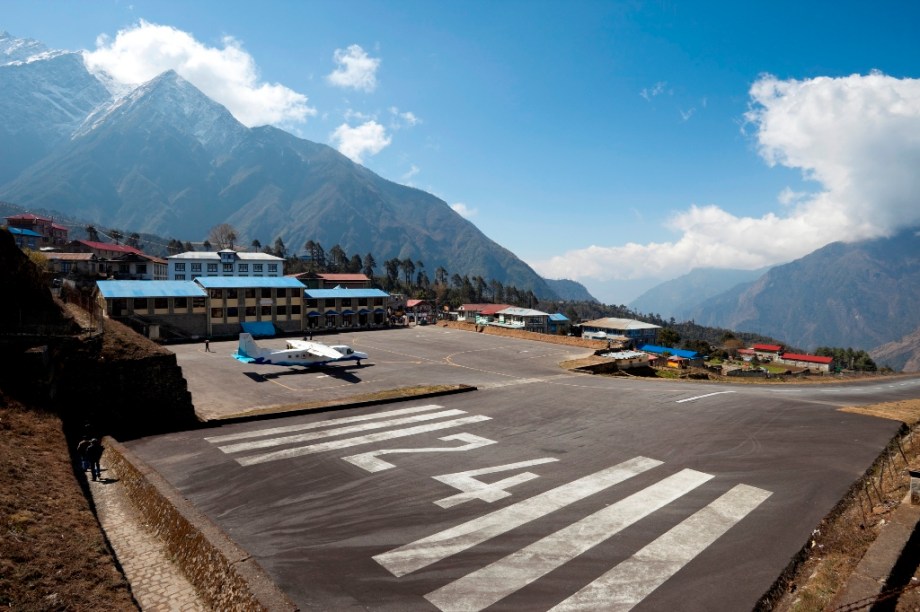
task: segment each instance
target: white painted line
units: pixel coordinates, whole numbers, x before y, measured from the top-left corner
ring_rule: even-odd
[[[472,547],[527,523],[542,517],[662,464],[661,461],[643,457],[636,457],[619,464],[581,478],[454,527],[373,557],[379,563],[397,577],[405,575]]]
[[[721,391],[719,392],[715,392],[703,395],[697,396],[676,401],[676,403],[681,403],[693,401],[713,396],[722,394],[735,393],[735,391]]]
[[[646,546],[631,557],[553,608],[553,612],[595,611],[599,610],[624,612],[631,609],[676,573],[770,496],[771,492],[742,484],[735,487]]]
[[[600,510],[526,547],[426,595],[426,599],[443,611],[479,611],[489,606],[529,584],[652,513],[711,479],[712,475],[689,469],[685,469],[634,494]]]
[[[497,443],[496,441],[488,439],[466,432],[438,438],[443,441],[461,441],[466,443],[462,446],[448,447],[409,448],[389,449],[383,449],[355,455],[344,457],[342,459],[372,473],[394,468],[393,464],[378,458],[380,455],[410,453],[426,453],[466,451]]]
[[[309,423],[277,427],[224,435],[214,436],[203,438],[209,442],[217,444],[234,440],[258,437],[281,434],[336,425],[392,417],[444,408],[439,405],[425,405],[420,406],[370,414],[339,418]]]
[[[492,419],[483,415],[472,415],[466,417],[403,429],[393,430],[316,444],[277,451],[269,453],[238,458],[237,462],[242,466],[246,466],[307,455],[364,444],[425,433]]]
[[[434,502],[437,505],[447,508],[475,499],[479,499],[490,503],[512,495],[507,489],[539,477],[539,475],[530,472],[526,472],[494,482],[485,482],[478,480],[476,476],[514,470],[552,462],[558,462],[559,458],[541,458],[508,464],[432,477],[463,492]]]
[[[413,423],[433,420],[446,417],[458,416],[467,412],[457,409],[442,411],[367,423],[362,423],[318,431],[287,436],[240,443],[217,447],[225,453],[240,452],[304,442],[317,439],[332,437],[340,435]]]

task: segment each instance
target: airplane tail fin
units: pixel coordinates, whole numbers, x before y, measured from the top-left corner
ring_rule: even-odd
[[[239,343],[237,353],[242,356],[247,357],[258,357],[260,352],[260,348],[250,333],[242,332],[239,337]]]

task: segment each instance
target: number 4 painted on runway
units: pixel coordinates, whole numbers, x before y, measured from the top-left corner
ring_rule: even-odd
[[[558,458],[543,458],[492,467],[436,476],[432,477],[463,492],[433,502],[445,509],[474,499],[478,499],[490,503],[511,495],[506,489],[539,477],[539,475],[530,472],[526,472],[491,483],[483,482],[474,477],[482,475],[507,471],[558,461]]]

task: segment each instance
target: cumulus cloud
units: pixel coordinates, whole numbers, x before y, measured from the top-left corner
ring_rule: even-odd
[[[240,42],[231,37],[224,37],[221,47],[210,47],[198,41],[190,34],[169,26],[162,26],[141,20],[135,25],[119,31],[114,39],[104,36],[97,38],[95,50],[84,52],[84,60],[89,70],[105,72],[117,85],[134,87],[148,81],[165,71],[172,69],[208,96],[223,105],[243,124],[249,126],[264,125],[293,126],[316,114],[316,110],[307,104],[307,97],[282,85],[263,82],[253,59],[243,48]]]
[[[377,154],[391,143],[391,138],[387,135],[385,127],[372,120],[355,127],[351,127],[347,123],[341,125],[331,134],[330,139],[339,151],[357,163],[362,163],[366,154]]]
[[[422,120],[410,111],[402,112],[396,107],[390,107],[389,111],[391,114],[393,119],[392,123],[395,130],[404,127],[412,127],[418,125]]]
[[[759,153],[766,163],[797,169],[819,186],[813,193],[794,192],[787,188],[778,195],[779,212],[769,212],[760,217],[738,217],[715,205],[695,206],[672,215],[666,225],[680,236],[672,242],[615,246],[593,246],[532,264],[544,277],[607,280],[676,276],[696,267],[721,267],[755,268],[780,263],[804,255],[832,241],[865,239],[889,234],[898,229],[920,225],[920,208],[917,204],[920,179],[920,81],[875,73],[837,78],[824,77],[806,80],[780,80],[768,74],[759,78],[750,89],[750,107],[744,119],[755,131]]]
[[[450,207],[461,216],[468,219],[475,217],[478,213],[478,209],[472,208],[461,202],[456,202],[458,203],[451,204]]]
[[[334,60],[337,65],[336,69],[326,77],[328,82],[335,86],[369,92],[374,91],[377,85],[376,73],[381,61],[379,58],[372,58],[356,43],[344,49],[337,49],[334,53]]]

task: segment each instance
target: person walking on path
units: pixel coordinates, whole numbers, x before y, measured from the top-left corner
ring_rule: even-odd
[[[89,464],[87,456],[87,452],[91,442],[91,438],[87,435],[85,433],[76,447],[80,463],[81,469],[84,473],[89,468]]]
[[[99,439],[93,438],[88,447],[86,453],[86,457],[89,464],[93,482],[97,480],[101,477],[101,469],[100,462],[104,449],[104,448]]]
[[[205,352],[211,352],[210,349],[210,345],[209,338],[206,338],[205,341]]]

